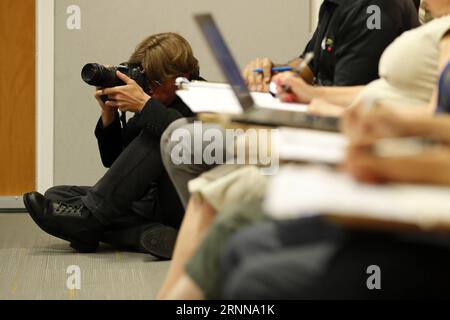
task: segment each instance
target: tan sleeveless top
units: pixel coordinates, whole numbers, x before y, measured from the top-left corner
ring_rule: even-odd
[[[439,75],[440,41],[450,28],[450,16],[446,16],[434,20],[421,27],[406,32],[396,39],[384,52],[380,60],[379,69],[380,79],[374,81],[367,85],[354,101],[353,105],[362,101],[374,101],[393,106],[427,106],[431,100],[433,92],[437,86]]]

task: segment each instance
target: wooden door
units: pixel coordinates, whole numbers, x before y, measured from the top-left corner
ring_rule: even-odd
[[[0,196],[18,195],[35,189],[35,0],[0,0]]]

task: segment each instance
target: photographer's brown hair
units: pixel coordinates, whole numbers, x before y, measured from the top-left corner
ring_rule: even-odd
[[[156,81],[163,82],[180,76],[187,73],[191,79],[199,77],[199,65],[198,61],[194,56],[193,51],[188,41],[178,34],[174,33],[159,33],[151,36],[147,38],[138,45],[135,51],[129,59],[129,63],[141,65],[145,71],[147,78],[151,81]]]

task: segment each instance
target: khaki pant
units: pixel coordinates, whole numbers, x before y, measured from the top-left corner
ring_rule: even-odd
[[[222,295],[224,274],[222,258],[226,250],[226,245],[233,235],[247,227],[268,220],[261,207],[261,202],[257,200],[244,205],[242,204],[229,207],[220,213],[217,217],[203,241],[197,252],[189,262],[186,267],[186,271],[191,278],[203,291],[207,299],[220,299]]]

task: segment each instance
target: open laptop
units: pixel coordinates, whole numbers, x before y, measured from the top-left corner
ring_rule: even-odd
[[[337,132],[339,131],[339,118],[312,115],[301,112],[263,108],[259,108],[255,103],[249,91],[238,67],[232,55],[211,14],[200,14],[194,16],[196,21],[207,41],[222,71],[230,85],[245,113],[238,115],[233,115],[232,120],[237,122],[248,123],[272,126],[284,126],[319,130]]]

